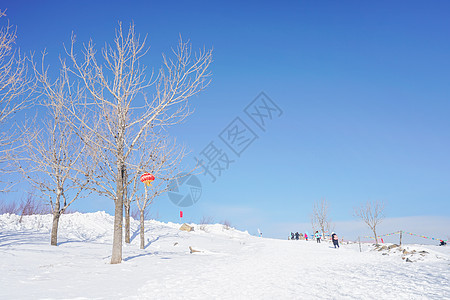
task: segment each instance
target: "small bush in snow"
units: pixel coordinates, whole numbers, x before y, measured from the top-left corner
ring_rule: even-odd
[[[223,220],[225,221],[222,221],[223,227],[224,229],[229,230],[231,227],[231,222],[227,220]]]

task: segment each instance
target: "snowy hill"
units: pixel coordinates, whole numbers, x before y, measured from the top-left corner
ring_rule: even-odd
[[[0,299],[384,299],[388,298],[409,299],[439,299],[450,298],[450,247],[411,245],[376,247],[364,244],[361,253],[357,244],[346,244],[335,250],[327,241],[320,244],[314,242],[278,240],[255,237],[234,229],[228,229],[221,225],[194,225],[195,232],[179,231],[180,224],[146,221],[146,249],[139,250],[138,221],[132,221],[132,243],[123,247],[123,263],[118,265],[109,264],[112,245],[112,231],[113,217],[103,212],[85,214],[77,213],[61,216],[58,248],[49,245],[51,221],[51,215],[25,217],[19,222],[20,216],[6,214],[0,216]],[[190,253],[189,246],[201,252]]]

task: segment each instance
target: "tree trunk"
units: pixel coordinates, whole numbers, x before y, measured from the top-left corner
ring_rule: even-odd
[[[131,206],[130,203],[125,200],[125,202],[128,202],[124,205],[125,211],[125,241],[126,243],[130,243],[130,206]]]
[[[111,264],[116,264],[121,263],[122,259],[122,233],[123,211],[123,203],[120,199],[116,199],[115,204],[115,211],[114,226],[113,245],[111,261]],[[117,194],[118,198],[120,197],[119,193]]]
[[[116,264],[121,263],[122,259],[122,240],[123,234],[122,230],[123,218],[123,204],[124,186],[123,184],[124,166],[122,166],[117,169],[119,169],[117,179],[117,186],[115,204],[114,232],[113,237],[113,247],[112,251],[111,264]]]
[[[53,214],[53,221],[51,233],[51,245],[53,246],[57,246],[57,237],[59,220],[61,213],[60,211],[55,209],[54,213]]]
[[[125,183],[124,186],[124,198],[125,218],[125,243],[130,243],[131,234],[130,231],[130,211],[131,203],[129,198],[128,197],[128,188]],[[125,169],[123,178],[123,182],[126,183],[128,179],[127,178],[127,170]]]
[[[57,246],[57,235],[58,229],[59,219],[61,215],[60,204],[60,198],[62,193],[61,188],[58,187],[56,195],[55,204],[54,208],[53,209],[53,219],[51,235],[51,245],[56,246]]]
[[[376,229],[374,228],[373,227],[373,231],[375,239],[375,244],[378,245],[378,242],[376,233]]]
[[[140,249],[144,249],[145,248],[145,244],[144,227],[144,210],[141,210],[140,213]]]

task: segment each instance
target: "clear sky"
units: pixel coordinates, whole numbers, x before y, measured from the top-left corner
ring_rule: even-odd
[[[285,238],[290,231],[306,231],[314,201],[324,198],[329,202],[332,219],[337,222],[353,221],[352,207],[368,200],[381,200],[386,202],[386,217],[435,216],[449,218],[450,200],[450,3],[446,1],[337,1],[201,1],[36,1],[2,0],[0,6],[7,9],[8,19],[18,27],[18,45],[24,51],[49,51],[48,62],[56,68],[59,54],[63,55],[63,43],[69,44],[72,30],[82,43],[92,37],[98,46],[112,40],[117,21],[135,22],[137,31],[147,35],[151,50],[143,62],[156,69],[160,66],[161,54],[176,44],[179,34],[191,40],[195,49],[201,47],[214,48],[213,81],[206,91],[191,101],[196,112],[183,124],[171,132],[192,151],[186,163],[194,163],[211,141],[234,161],[213,184],[208,176],[198,176],[202,183],[202,196],[196,204],[183,210],[185,221],[197,222],[204,216],[213,218],[217,221],[228,220],[233,225],[253,233],[259,228],[268,236]],[[238,156],[222,142],[220,135],[237,117],[251,129],[256,139]],[[245,109],[262,91],[281,109],[266,123],[265,132],[245,114]],[[175,206],[164,194],[152,207],[151,215],[163,221],[178,221],[180,207]],[[113,210],[112,200],[92,197],[75,203],[75,208],[81,211]]]

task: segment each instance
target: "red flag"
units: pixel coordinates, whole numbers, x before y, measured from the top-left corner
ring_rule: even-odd
[[[183,216],[183,212],[181,210],[180,212],[180,218],[184,217]]]

